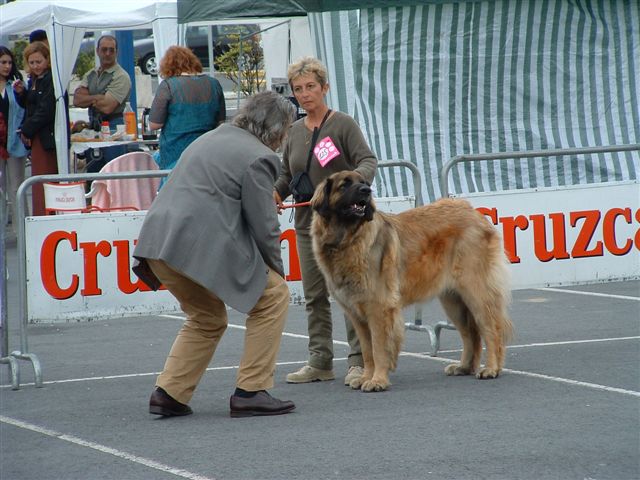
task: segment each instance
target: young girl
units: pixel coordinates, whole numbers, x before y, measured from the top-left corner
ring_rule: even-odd
[[[22,82],[14,82],[14,89],[18,95],[19,102],[26,110],[25,116],[20,131],[21,138],[26,147],[31,148],[31,175],[58,174],[55,146],[54,129],[56,103],[50,67],[50,57],[49,50],[46,44],[42,42],[34,42],[27,46],[24,52],[24,57],[30,77],[27,89]],[[42,184],[35,184],[33,188],[33,216],[45,215],[44,194]]]
[[[9,202],[13,231],[16,231],[15,203],[17,189],[24,180],[25,172],[25,162],[27,151],[23,144],[17,131],[22,122],[24,115],[24,110],[17,102],[11,84],[16,81],[21,81],[22,77],[15,63],[12,52],[6,46],[0,46],[0,187]]]

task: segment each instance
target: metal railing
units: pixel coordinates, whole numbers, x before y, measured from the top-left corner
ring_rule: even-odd
[[[622,152],[640,150],[640,144],[630,144],[626,145],[621,145],[594,147],[586,147],[559,149],[505,152],[478,154],[469,154],[459,155],[452,158],[442,167],[439,178],[441,193],[444,198],[450,195],[448,187],[448,175],[452,168],[457,164],[463,162],[471,162],[501,160],[510,160],[523,158],[544,157],[551,157],[573,155]]]
[[[12,389],[17,390],[20,382],[19,365],[16,359],[9,355],[9,345],[7,332],[8,314],[7,266],[5,244],[6,246],[6,229],[8,216],[6,184],[4,177],[3,180],[4,184],[0,192],[0,217],[1,221],[0,230],[0,337],[0,364],[8,364],[10,371]]]
[[[545,157],[557,157],[561,156],[636,151],[640,151],[640,144],[629,144],[627,145],[621,145],[594,147],[584,147],[526,151],[519,151],[477,154],[469,154],[459,155],[452,158],[443,166],[439,177],[439,181],[442,197],[445,198],[450,196],[448,185],[448,177],[451,170],[456,164],[464,162],[473,162],[499,160],[510,160],[522,158]],[[429,332],[433,349],[431,355],[435,356],[439,348],[440,338],[440,331],[443,329],[456,330],[453,325],[447,322],[439,322],[433,327],[433,332]]]
[[[37,183],[50,182],[85,181],[91,181],[101,179],[132,179],[169,176],[170,170],[146,170],[133,172],[64,174],[33,176],[24,181],[18,189],[16,197],[16,218],[12,220],[17,224],[18,290],[18,315],[20,338],[20,349],[11,352],[1,359],[0,363],[8,363],[11,369],[13,389],[18,389],[20,384],[19,375],[19,368],[16,360],[25,360],[31,362],[34,370],[35,382],[35,387],[42,387],[42,372],[40,362],[36,354],[29,352],[27,331],[28,315],[26,276],[25,211],[25,198],[27,190]],[[1,344],[8,349],[9,318],[7,314],[3,319]],[[2,293],[4,299],[7,293],[6,289]]]
[[[420,206],[424,204],[423,200],[422,191],[422,183],[421,174],[417,166],[410,162],[399,160],[397,161],[379,162],[377,166],[380,168],[385,168],[402,167],[406,168],[410,170],[412,174],[412,178],[414,186],[415,198],[415,206]]]

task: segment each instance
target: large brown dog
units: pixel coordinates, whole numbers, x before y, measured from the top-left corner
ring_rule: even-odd
[[[388,371],[395,370],[404,335],[403,307],[438,296],[449,318],[462,336],[463,348],[460,363],[446,366],[446,375],[475,375],[480,379],[497,378],[504,364],[506,342],[512,334],[512,325],[507,312],[510,296],[507,262],[499,235],[492,225],[466,201],[458,199],[445,199],[395,215],[376,211],[369,184],[357,172],[340,172],[331,176],[318,186],[311,202],[314,211],[311,230],[314,252],[333,296],[351,320],[360,340],[364,362],[364,375],[351,383],[351,387],[365,391],[382,391],[389,387]],[[486,346],[486,365],[479,369],[483,340]]]

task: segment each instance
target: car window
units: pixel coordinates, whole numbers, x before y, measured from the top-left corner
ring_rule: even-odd
[[[206,36],[207,34],[208,27],[206,26],[199,26],[195,27],[188,27],[186,33],[186,37],[198,36],[202,35]]]
[[[153,30],[151,29],[140,29],[138,30],[133,30],[133,40],[149,38],[153,38]]]

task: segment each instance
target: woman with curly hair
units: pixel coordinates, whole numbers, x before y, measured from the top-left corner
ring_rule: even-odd
[[[208,131],[212,130],[225,121],[226,111],[224,95],[220,83],[215,79],[202,73],[202,64],[189,48],[178,46],[171,46],[160,62],[159,74],[164,80],[159,85],[151,107],[149,120],[151,129],[162,129],[159,144],[159,165],[161,169],[174,169],[183,151],[197,138]]]

